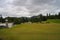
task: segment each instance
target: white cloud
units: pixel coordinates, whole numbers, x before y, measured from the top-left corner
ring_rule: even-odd
[[[4,15],[2,16],[7,16],[5,15],[9,16],[13,16],[17,17],[26,16],[24,17],[30,16],[37,15],[41,13],[45,15],[47,13],[56,13],[60,11],[60,10],[59,6],[60,8],[59,4],[60,5],[58,1],[56,0],[1,0],[0,3],[0,14]],[[56,4],[56,5],[55,6],[55,4]],[[57,6],[57,4],[58,4],[58,5]]]

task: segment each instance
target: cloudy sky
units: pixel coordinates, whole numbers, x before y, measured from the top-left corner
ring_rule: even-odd
[[[47,12],[48,13],[54,14],[60,11],[60,0],[0,0],[0,14],[2,14],[5,18],[6,16],[19,17],[23,16],[26,17],[35,15],[39,15],[41,12],[44,16]]]

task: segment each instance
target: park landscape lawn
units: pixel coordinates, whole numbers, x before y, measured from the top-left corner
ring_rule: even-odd
[[[50,23],[30,23],[32,24],[28,23],[21,24],[11,27],[13,28],[6,28],[0,29],[0,40],[60,40],[60,19],[50,19],[46,21]]]
[[[46,24],[36,23],[28,24],[30,23],[26,23],[24,24],[20,24],[13,27],[12,28],[0,29],[0,40],[60,40],[60,24],[58,23],[50,23],[48,24],[44,23]]]
[[[47,22],[54,23],[60,23],[60,19],[48,19]]]

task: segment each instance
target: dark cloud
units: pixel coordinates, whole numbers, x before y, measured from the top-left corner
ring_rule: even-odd
[[[13,5],[15,5],[15,6],[19,6],[20,8],[21,6],[25,6],[27,10],[29,10],[29,13],[33,14],[32,13],[38,13],[43,8],[49,7],[44,4],[50,4],[50,3],[55,0],[15,0],[13,1]],[[17,10],[19,10],[18,8]],[[42,5],[45,5],[45,6]],[[46,6],[46,7],[45,7]]]
[[[53,2],[55,0],[14,0],[12,4],[18,6],[26,6],[28,3],[28,6],[31,5],[29,6],[34,5],[42,5],[40,4],[44,5],[42,4],[48,4]]]

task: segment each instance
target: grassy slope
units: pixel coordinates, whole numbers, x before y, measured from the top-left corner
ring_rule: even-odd
[[[60,23],[60,19],[51,19],[47,20],[47,22],[54,23]]]
[[[45,24],[35,23],[33,24],[22,24],[12,27],[14,28],[6,29],[0,29],[0,39],[9,40],[60,40],[60,24]]]

